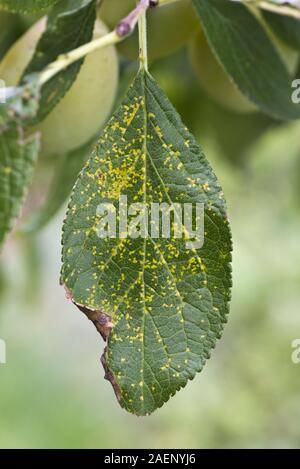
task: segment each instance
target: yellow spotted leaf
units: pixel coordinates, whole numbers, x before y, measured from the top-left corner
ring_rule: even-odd
[[[138,74],[121,105],[104,130],[92,155],[83,169],[74,187],[63,229],[63,264],[61,278],[69,297],[93,322],[107,343],[102,359],[106,377],[112,384],[120,404],[128,411],[138,415],[148,415],[161,406],[201,370],[222,333],[229,307],[231,280],[231,237],[224,197],[218,182],[200,146],[183,124],[178,114],[148,72],[142,70]],[[186,215],[188,207],[195,209],[194,236]]]

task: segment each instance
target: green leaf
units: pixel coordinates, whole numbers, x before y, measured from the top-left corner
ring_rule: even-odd
[[[31,181],[39,148],[39,140],[37,134],[26,140],[25,141],[22,129],[15,127],[7,131],[0,134],[0,245],[3,241],[5,236],[12,228],[14,220],[19,214],[22,203],[28,187]]]
[[[182,123],[178,114],[150,75],[144,71],[140,71],[120,108],[116,112],[103,132],[96,149],[82,171],[75,185],[63,229],[63,260],[61,283],[65,285],[69,297],[94,323],[101,334],[108,341],[102,360],[106,374],[113,386],[121,406],[130,412],[140,415],[149,414],[162,405],[202,369],[223,330],[229,307],[231,280],[231,238],[225,202],[220,186],[199,145]],[[187,249],[186,240],[177,238],[132,237],[100,238],[97,231],[99,220],[98,205],[105,202],[113,203],[118,210],[120,195],[127,196],[128,204],[143,203],[149,211],[151,202],[171,204],[196,203],[204,204],[205,216],[205,240],[202,248]]]
[[[52,6],[62,0],[0,0],[0,9],[2,9],[17,13],[19,12],[24,13],[29,13],[41,11],[48,8]]]
[[[88,42],[92,37],[94,25],[96,17],[96,0],[68,0],[63,2],[59,2],[51,11],[48,17],[47,27],[38,44],[33,58],[24,72],[22,81],[29,74],[43,70],[47,65],[56,60],[59,55],[66,53]],[[73,84],[84,60],[80,60],[73,64],[50,80],[43,87],[39,112],[36,119],[32,124],[43,120],[52,109],[56,106]]]
[[[263,15],[265,19],[269,25],[278,36],[288,45],[296,50],[300,51],[300,21],[295,18],[285,16],[271,12],[267,11],[263,11]]]
[[[296,119],[300,117],[300,106],[292,102],[291,95],[291,78],[269,36],[255,16],[244,5],[226,0],[192,0],[199,15],[207,39],[217,58],[242,93],[255,103],[262,111],[277,119],[286,120]]]
[[[46,202],[38,211],[31,215],[31,216],[24,226],[23,231],[30,232],[36,232],[43,228],[57,213],[70,195],[78,175],[90,151],[95,139],[82,147],[62,155],[55,157],[58,160],[55,169],[55,173],[48,192]]]

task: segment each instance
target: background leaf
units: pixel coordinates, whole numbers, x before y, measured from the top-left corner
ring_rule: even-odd
[[[200,17],[203,28],[209,43],[220,62],[239,89],[264,112],[278,119],[285,120],[296,119],[300,117],[300,107],[291,101],[291,78],[270,38],[254,15],[243,5],[225,0],[192,0]]]
[[[292,47],[299,51],[300,51],[300,21],[295,18],[289,17],[271,12],[267,11],[263,11],[263,15],[265,19],[270,26],[277,35],[287,44]]]
[[[63,231],[63,263],[61,281],[69,291],[74,303],[91,318],[100,332],[103,319],[114,323],[102,361],[108,378],[111,382],[121,405],[129,411],[139,415],[149,414],[165,402],[200,371],[221,333],[227,318],[231,281],[231,239],[224,198],[216,178],[199,145],[183,125],[179,116],[151,76],[141,70],[136,78],[119,110],[113,116],[101,137],[97,148],[81,173],[73,192]],[[184,239],[101,238],[97,237],[97,205],[109,201],[117,207],[120,194],[128,196],[128,203],[143,202],[149,207],[151,202],[205,203],[205,245],[200,250],[187,250]]]
[[[60,1],[62,4],[61,0],[0,0],[0,9],[4,9],[13,12],[29,13],[33,12],[37,12],[48,8],[52,6]]]
[[[94,25],[96,17],[96,0],[68,0],[63,2],[59,2],[51,11],[48,17],[47,27],[38,44],[33,58],[23,74],[23,79],[29,74],[43,70],[48,64],[56,60],[59,55],[70,51],[89,41],[92,37]],[[47,115],[63,97],[70,88],[75,80],[82,64],[83,59],[71,65],[65,70],[54,77],[43,86],[40,107],[37,117],[33,123],[43,120]]]
[[[33,213],[25,225],[22,231],[31,232],[36,232],[42,228],[52,219],[62,206],[69,196],[75,183],[77,177],[91,149],[95,139],[93,141],[76,150],[69,152],[64,155],[57,155],[55,158],[57,159],[55,171],[47,196],[45,204],[37,211]]]

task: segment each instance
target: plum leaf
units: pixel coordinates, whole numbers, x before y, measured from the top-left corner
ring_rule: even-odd
[[[0,9],[4,9],[16,13],[20,12],[23,13],[29,13],[38,12],[46,9],[52,6],[62,0],[0,0]]]
[[[119,109],[115,113],[104,130],[94,151],[80,174],[74,187],[63,229],[63,260],[61,280],[74,304],[91,319],[107,343],[102,359],[107,379],[111,382],[121,406],[137,415],[149,414],[162,405],[201,370],[222,332],[229,308],[231,281],[231,237],[225,201],[219,184],[199,145],[183,124],[176,111],[148,72],[140,70]],[[172,204],[199,203],[204,205],[205,240],[202,248],[187,249],[184,239],[143,236],[131,237],[98,237],[99,204],[110,202],[117,208],[120,196],[127,196],[128,205],[141,203],[150,210],[152,202]]]

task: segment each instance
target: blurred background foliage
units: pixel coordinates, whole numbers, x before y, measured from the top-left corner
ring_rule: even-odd
[[[246,114],[233,113],[223,108],[201,90],[188,58],[187,49],[183,48],[167,58],[152,64],[152,72],[202,146],[222,185],[228,202],[234,242],[233,273],[233,297],[230,318],[223,337],[203,371],[161,409],[148,418],[138,418],[128,414],[119,407],[108,382],[104,381],[100,358],[103,346],[96,331],[86,319],[65,297],[63,289],[58,284],[60,265],[60,233],[65,207],[37,234],[17,232],[10,237],[2,253],[0,263],[0,336],[7,343],[7,365],[0,365],[0,448],[157,448],[300,447],[300,365],[293,364],[291,342],[300,336],[300,253],[299,244],[300,222],[300,122],[284,123],[276,122],[257,112]],[[56,159],[41,162],[23,217],[42,203],[50,172],[55,172]],[[125,91],[136,67],[136,63],[121,58],[121,91]],[[28,19],[19,18],[18,28],[5,39],[12,42],[29,24]]]

